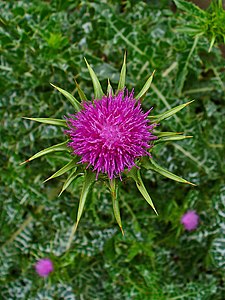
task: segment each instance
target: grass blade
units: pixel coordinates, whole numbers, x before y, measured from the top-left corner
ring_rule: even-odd
[[[22,165],[35,159],[52,152],[61,151],[69,151],[69,149],[67,145],[68,141],[68,140],[62,143],[58,144],[57,144],[48,148],[42,150],[31,157],[27,160],[21,163],[20,165]]]
[[[94,98],[97,99],[101,99],[104,94],[100,83],[95,73],[88,63],[85,57],[84,59],[85,61],[87,66],[92,80],[94,91]]]
[[[125,88],[126,74],[126,53],[125,51],[123,63],[121,70],[119,81],[117,91],[118,92],[124,89]]]
[[[82,107],[81,106],[80,102],[72,95],[68,92],[56,86],[51,83],[50,84],[66,97],[70,102],[73,106],[77,112],[80,111]]]
[[[26,119],[42,123],[47,124],[59,126],[62,126],[67,127],[66,121],[64,120],[59,119],[47,118],[32,118],[24,117],[22,118]]]
[[[145,95],[149,89],[151,85],[155,71],[155,69],[153,72],[146,82],[141,90],[138,94],[139,95],[135,96],[135,99],[140,99],[144,98]]]
[[[135,182],[138,189],[144,198],[152,208],[155,212],[158,216],[158,214],[155,208],[152,200],[145,187],[140,174],[140,170],[135,167],[133,167],[128,174],[128,176],[132,178]]]

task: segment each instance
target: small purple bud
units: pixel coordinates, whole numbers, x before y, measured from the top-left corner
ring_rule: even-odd
[[[43,277],[47,277],[48,276],[50,272],[52,272],[54,268],[53,269],[53,264],[51,260],[48,258],[43,258],[45,259],[40,259],[35,265],[35,269],[39,276]]]
[[[181,222],[186,230],[191,231],[196,229],[198,225],[199,221],[199,217],[197,213],[195,211],[189,210],[191,211],[187,211],[183,216],[182,215]]]

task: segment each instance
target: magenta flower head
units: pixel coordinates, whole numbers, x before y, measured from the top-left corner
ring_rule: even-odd
[[[117,222],[123,233],[120,215],[118,194],[119,182],[124,178],[128,178],[133,180],[143,197],[153,209],[156,212],[154,205],[142,179],[141,169],[150,170],[158,173],[173,180],[186,184],[191,184],[190,182],[172,173],[165,169],[156,162],[156,156],[153,152],[155,143],[163,143],[169,141],[181,140],[189,137],[176,132],[156,132],[156,126],[160,124],[165,119],[172,116],[192,102],[185,103],[158,114],[154,115],[150,114],[151,108],[144,112],[142,105],[150,87],[153,78],[154,72],[148,77],[142,88],[138,93],[133,87],[130,93],[126,88],[126,56],[125,54],[117,87],[114,91],[109,80],[106,92],[104,92],[96,74],[86,60],[85,61],[93,84],[94,94],[94,99],[84,93],[80,86],[76,83],[77,92],[80,99],[79,101],[70,93],[54,85],[52,86],[55,88],[69,100],[73,107],[73,111],[65,112],[66,119],[40,118],[26,118],[34,121],[52,125],[64,127],[64,132],[69,139],[65,141],[40,151],[21,164],[29,162],[48,153],[57,152],[69,152],[70,156],[66,155],[67,163],[47,179],[45,181],[55,178],[68,172],[70,172],[63,185],[60,194],[74,181],[80,176],[83,180],[83,185],[78,207],[77,219],[75,224],[71,231],[71,235],[68,244],[68,248],[71,243],[82,214],[88,194],[97,179],[103,182],[107,186],[111,193],[114,214]]]
[[[191,231],[196,229],[198,225],[199,221],[199,217],[197,213],[195,211],[189,210],[191,211],[187,211],[183,216],[182,215],[181,222],[186,230]]]
[[[52,261],[48,258],[44,258],[37,261],[37,263],[35,265],[35,269],[39,276],[43,277],[47,277],[54,269]]]
[[[121,174],[127,167],[128,171],[135,166],[135,159],[149,155],[148,149],[152,147],[151,141],[158,138],[151,133],[156,124],[149,124],[148,116],[149,112],[145,113],[142,111],[140,101],[135,100],[133,92],[129,93],[123,90],[116,95],[103,96],[102,99],[91,102],[84,102],[82,110],[67,120],[67,123],[70,129],[65,133],[69,134],[71,141],[68,145],[71,147],[75,155],[81,156],[81,163],[88,163],[87,167],[92,166],[98,177],[99,172],[107,174],[111,180],[118,175],[121,177]]]

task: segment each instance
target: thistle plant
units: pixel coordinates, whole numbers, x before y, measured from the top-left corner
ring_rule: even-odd
[[[207,10],[205,11],[201,9],[192,3],[182,0],[173,0],[178,8],[186,12],[190,16],[192,20],[184,26],[180,26],[177,30],[178,31],[186,33],[193,35],[197,37],[201,36],[205,36],[210,40],[209,53],[215,43],[215,42],[220,43],[225,43],[225,11],[223,8],[223,4],[222,0],[212,0]]]
[[[46,180],[47,181],[62,175],[67,172],[71,172],[62,187],[60,194],[67,189],[69,185],[79,177],[83,177],[83,185],[80,197],[76,222],[72,229],[69,246],[71,242],[83,212],[85,203],[89,192],[95,182],[98,180],[105,182],[111,192],[114,215],[123,234],[122,224],[120,214],[118,192],[118,184],[126,177],[133,179],[139,191],[155,212],[157,213],[152,200],[142,180],[141,173],[141,169],[151,170],[175,181],[187,184],[193,184],[186,180],[170,172],[159,165],[155,160],[153,151],[154,144],[180,140],[191,137],[175,132],[156,132],[155,129],[159,124],[162,121],[177,113],[191,103],[192,101],[182,104],[167,111],[161,114],[153,115],[151,107],[147,112],[144,112],[141,105],[150,87],[153,78],[154,72],[148,78],[140,92],[136,94],[134,89],[129,92],[126,88],[126,54],[124,58],[117,89],[114,93],[109,80],[106,93],[104,94],[100,83],[94,71],[85,59],[93,84],[94,92],[94,99],[92,100],[84,94],[77,82],[76,85],[80,100],[78,100],[68,92],[52,84],[52,86],[65,96],[70,102],[74,109],[74,113],[67,116],[63,119],[41,118],[25,118],[30,120],[62,127],[66,128],[62,137],[67,138],[63,142],[45,149],[37,153],[21,164],[26,163],[49,153],[60,151],[70,152],[71,156],[70,161]]]

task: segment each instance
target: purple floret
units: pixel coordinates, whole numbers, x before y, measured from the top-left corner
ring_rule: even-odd
[[[181,222],[186,230],[191,231],[196,229],[198,225],[199,221],[199,217],[197,213],[195,211],[189,210],[191,211],[187,211],[183,216],[182,215]]]
[[[43,258],[45,259],[41,259],[38,261],[37,262],[35,266],[35,269],[39,276],[43,277],[47,277],[48,276],[50,272],[52,272],[54,268],[53,269],[53,264],[51,260],[48,258]]]
[[[121,91],[115,96],[104,96],[99,100],[94,100],[94,103],[88,102],[83,102],[83,109],[75,115],[71,115],[67,122],[69,128],[66,132],[70,137],[71,141],[68,145],[73,149],[73,153],[81,157],[81,163],[87,163],[88,167],[92,166],[98,177],[99,172],[106,173],[110,179],[121,174],[127,167],[129,171],[135,164],[135,159],[139,158],[143,156],[149,155],[148,149],[152,147],[151,141],[158,138],[151,133],[156,124],[149,124],[147,117],[150,111],[146,113],[142,112],[140,101],[135,100],[133,91],[129,94],[128,92]]]

